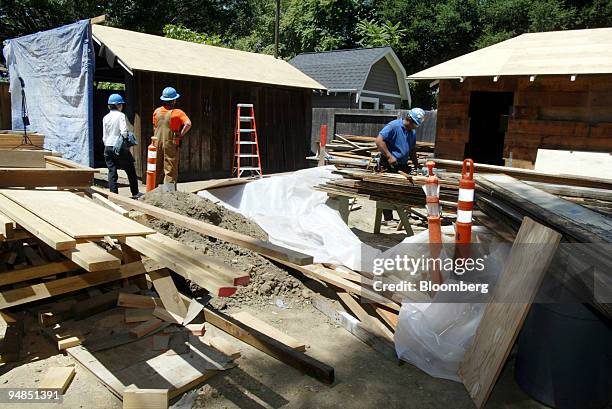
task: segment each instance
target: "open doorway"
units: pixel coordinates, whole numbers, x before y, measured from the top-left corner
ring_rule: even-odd
[[[103,130],[102,123],[103,117],[109,112],[107,102],[110,95],[114,93],[118,93],[126,100],[124,84],[119,83],[101,82],[94,83],[93,104],[93,120],[94,142],[94,168],[102,168],[106,167],[104,156]]]
[[[514,96],[512,92],[471,92],[469,112],[470,120],[470,134],[469,141],[465,147],[465,157],[472,158],[475,162],[496,165],[504,165],[503,155],[504,139],[507,128],[508,120],[508,116],[513,105],[513,100]]]

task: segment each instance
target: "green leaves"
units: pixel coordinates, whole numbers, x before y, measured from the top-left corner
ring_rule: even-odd
[[[220,36],[218,35],[209,35],[205,33],[199,33],[193,30],[187,28],[180,24],[179,25],[171,24],[166,24],[163,28],[163,33],[165,37],[191,42],[216,46],[224,46]]]

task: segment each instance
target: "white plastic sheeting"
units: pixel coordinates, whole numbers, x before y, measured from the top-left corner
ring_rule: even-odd
[[[332,165],[301,170],[287,175],[282,175],[265,178],[242,185],[198,192],[199,195],[220,204],[245,216],[256,222],[268,234],[270,242],[314,256],[315,263],[330,263],[344,265],[352,269],[360,270],[361,255],[365,252],[369,255],[377,254],[378,250],[363,244],[341,219],[339,212],[326,205],[327,194],[313,189],[313,187],[328,180],[342,177],[331,173],[335,169]]]

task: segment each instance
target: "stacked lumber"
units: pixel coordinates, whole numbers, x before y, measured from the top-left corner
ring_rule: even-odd
[[[362,136],[335,134],[331,142],[327,143],[325,147],[326,157],[326,162],[346,166],[368,167],[370,161],[372,157],[379,153],[375,141],[376,137],[370,136]],[[417,141],[417,157],[421,159],[428,159],[433,153],[434,147],[434,143]]]
[[[28,132],[27,136],[32,144],[24,143],[24,135],[23,131],[0,130],[0,149],[26,149],[39,150],[44,144],[44,135],[37,132]]]
[[[67,159],[59,157],[57,153],[43,150],[25,150],[20,148],[13,150],[0,150],[0,188],[12,187],[31,188],[39,187],[76,188],[82,189],[90,186],[94,177],[95,169],[83,166]]]

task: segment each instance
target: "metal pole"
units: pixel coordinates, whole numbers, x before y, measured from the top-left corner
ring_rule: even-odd
[[[278,58],[279,54],[279,35],[280,13],[280,0],[276,0],[276,4],[275,25],[275,49],[274,54],[275,58]]]

